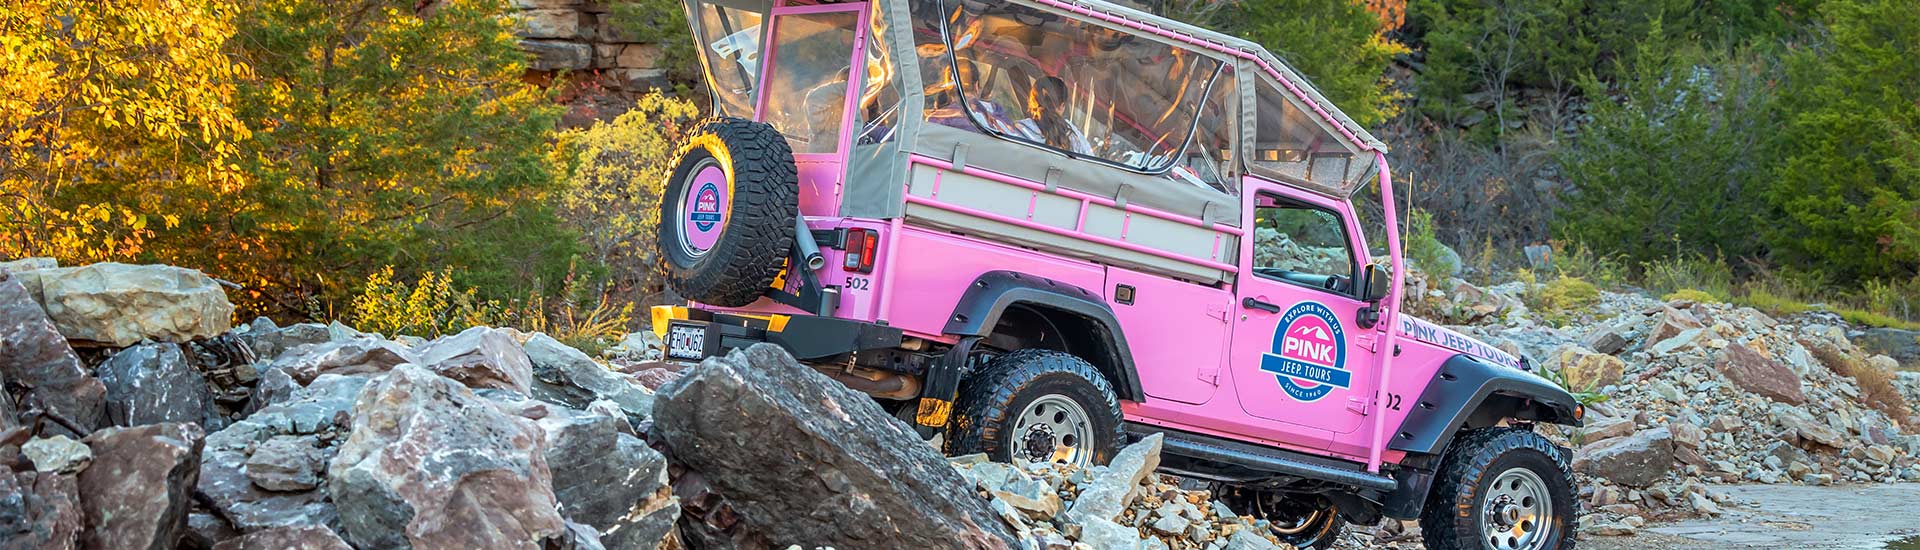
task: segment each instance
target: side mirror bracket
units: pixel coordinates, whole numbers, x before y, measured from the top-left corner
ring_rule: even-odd
[[[1359,284],[1357,296],[1369,304],[1358,311],[1356,322],[1362,329],[1371,329],[1379,323],[1383,310],[1381,303],[1391,290],[1392,282],[1391,274],[1376,264],[1368,264],[1364,269]]]

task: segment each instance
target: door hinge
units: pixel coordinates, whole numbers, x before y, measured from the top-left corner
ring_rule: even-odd
[[[1368,414],[1372,400],[1368,398],[1358,397],[1349,397],[1349,401],[1347,407],[1350,411],[1364,416]]]
[[[1227,322],[1229,313],[1227,309],[1224,305],[1216,304],[1208,304],[1206,310],[1206,315],[1224,323]]]
[[[1370,352],[1377,351],[1376,346],[1376,338],[1371,334],[1366,333],[1356,334],[1356,343],[1362,348]]]
[[[1219,370],[1216,366],[1215,368],[1204,369],[1196,371],[1196,378],[1215,386],[1219,386]]]

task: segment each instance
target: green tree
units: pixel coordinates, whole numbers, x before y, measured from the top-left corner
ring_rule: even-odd
[[[1312,81],[1321,92],[1355,121],[1364,126],[1376,125],[1395,115],[1397,95],[1390,90],[1386,70],[1395,56],[1406,52],[1405,46],[1384,37],[1381,18],[1368,10],[1365,4],[1352,0],[1245,0],[1221,13],[1221,28],[1262,44]]]
[[[196,221],[209,229],[172,248],[183,264],[217,266],[220,275],[243,283],[254,301],[271,303],[277,310],[338,309],[369,275],[391,264],[404,280],[450,265],[459,284],[502,293],[524,291],[536,281],[556,281],[576,240],[562,229],[549,205],[559,183],[545,157],[560,111],[546,92],[522,82],[525,54],[519,49],[505,0],[262,0],[244,4],[235,54],[252,65],[258,77],[242,84],[237,103],[240,115],[255,131],[244,143],[241,165],[254,182],[214,218]]]
[[[1597,79],[1587,78],[1582,89],[1588,97],[1607,98],[1591,104],[1592,120],[1558,156],[1563,176],[1573,185],[1556,220],[1556,235],[1592,246],[1607,254],[1622,254],[1638,263],[1680,254],[1744,257],[1757,255],[1762,247],[1754,225],[1764,201],[1758,196],[1772,164],[1767,139],[1780,127],[1775,109],[1777,66],[1758,53],[1710,54],[1696,47],[1673,50],[1657,38],[1649,38],[1638,53],[1641,63],[1621,68],[1616,97]]]
[[[1778,260],[1827,268],[1843,280],[1870,278],[1912,278],[1920,268],[1920,64],[1914,61],[1913,45],[1920,42],[1920,4],[1909,0],[1864,0],[1828,3],[1822,11],[1827,36],[1814,47],[1796,49],[1787,56],[1788,84],[1782,100],[1788,114],[1781,138],[1783,161],[1776,172],[1768,197],[1782,215],[1769,223],[1768,239]]]

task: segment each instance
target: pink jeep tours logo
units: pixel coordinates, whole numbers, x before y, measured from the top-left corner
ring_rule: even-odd
[[[690,220],[694,222],[695,227],[702,232],[711,231],[722,218],[720,214],[721,209],[719,192],[715,183],[707,182],[700,188],[695,199],[695,203],[689,216]]]
[[[1330,309],[1319,303],[1309,301],[1297,304],[1283,314],[1276,328],[1270,352],[1262,355],[1261,370],[1275,375],[1279,386],[1293,399],[1304,402],[1313,402],[1323,398],[1335,388],[1350,389],[1352,374],[1343,367],[1346,356],[1344,332],[1337,318]]]

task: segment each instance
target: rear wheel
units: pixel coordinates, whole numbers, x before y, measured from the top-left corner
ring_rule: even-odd
[[[794,240],[794,218],[798,215],[797,170],[788,143],[771,125],[733,118],[713,118],[688,135],[679,162],[668,181],[662,198],[659,243],[670,285],[683,296],[705,303],[725,307],[746,306],[764,295],[781,270]]]
[[[1224,484],[1214,484],[1211,489],[1233,508],[1270,522],[1269,531],[1280,541],[1298,548],[1324,550],[1334,546],[1344,531],[1346,523],[1332,504],[1323,497],[1307,494],[1290,494],[1235,487]]]
[[[1492,428],[1463,433],[1449,449],[1425,505],[1421,524],[1428,548],[1454,550],[1564,550],[1573,548],[1577,512],[1568,453],[1532,431],[1519,428]]]
[[[1022,350],[1000,356],[962,383],[948,432],[948,448],[951,454],[985,453],[996,461],[1060,462],[1084,467],[1109,461],[1123,439],[1119,402],[1107,380],[1085,360],[1067,353],[1048,350]]]

